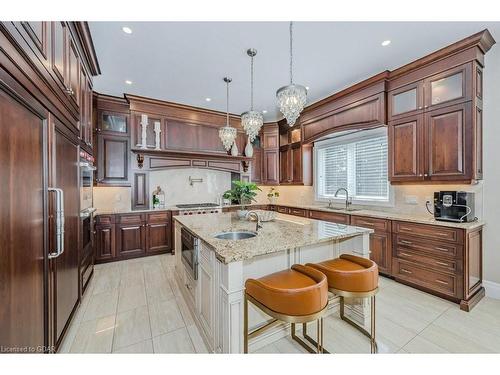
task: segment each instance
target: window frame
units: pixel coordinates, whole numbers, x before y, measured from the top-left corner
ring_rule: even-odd
[[[313,181],[315,201],[318,202],[327,202],[332,200],[334,204],[342,205],[345,201],[345,197],[331,197],[320,194],[320,187],[318,182],[319,178],[318,174],[319,158],[319,151],[332,145],[351,143],[365,139],[369,139],[383,135],[387,135],[387,126],[384,126],[373,129],[359,130],[355,131],[338,133],[325,139],[314,142],[313,156],[314,160],[313,165]],[[352,197],[352,203],[356,205],[394,207],[394,187],[388,182],[388,199],[364,199],[357,197]]]

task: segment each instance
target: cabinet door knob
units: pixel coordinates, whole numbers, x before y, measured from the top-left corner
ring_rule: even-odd
[[[68,87],[65,89],[66,93],[67,93],[71,95],[75,94],[74,93],[74,91],[69,87]]]
[[[426,177],[429,175],[426,173],[423,175]]]

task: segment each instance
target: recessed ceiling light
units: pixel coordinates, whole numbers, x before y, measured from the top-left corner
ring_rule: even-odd
[[[130,80],[125,80],[125,83],[129,85],[131,85],[133,82]]]
[[[267,110],[263,110],[262,113],[265,114],[267,113]]]
[[[210,98],[209,97],[205,98],[206,101],[209,102],[213,99]]]
[[[309,86],[306,86],[306,90],[309,90]]]
[[[123,32],[125,32],[127,34],[132,34],[132,29],[128,27],[124,26],[126,27],[122,27]]]
[[[391,40],[385,40],[380,44],[383,46],[389,46],[387,45],[391,44]]]

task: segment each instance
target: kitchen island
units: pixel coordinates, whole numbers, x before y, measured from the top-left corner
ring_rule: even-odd
[[[235,213],[225,213],[207,215],[175,216],[175,277],[181,292],[208,347],[215,353],[243,353],[243,301],[245,280],[249,278],[258,278],[268,274],[289,268],[296,263],[318,262],[337,257],[344,252],[369,258],[369,235],[374,231],[364,228],[280,214],[273,221],[263,223],[256,237],[240,240],[228,240],[214,238],[218,233],[236,231],[251,232],[256,230],[256,222],[239,219]],[[250,352],[290,334],[289,327],[284,323],[271,329],[250,342]],[[351,300],[346,307],[346,314],[364,325],[367,307],[363,300]],[[250,305],[249,318],[250,329],[257,328],[270,318]],[[330,305],[329,314],[338,306],[335,301]]]

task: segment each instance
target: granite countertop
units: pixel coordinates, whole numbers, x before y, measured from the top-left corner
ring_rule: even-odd
[[[353,216],[360,216],[403,221],[455,228],[471,230],[484,226],[485,222],[480,220],[467,223],[462,223],[448,222],[435,220],[432,216],[428,215],[414,214],[388,211],[363,209],[352,211],[346,210],[338,206],[334,206],[335,210],[328,209],[326,203],[322,204],[305,205],[301,204],[287,204],[278,202],[275,205],[321,211],[325,212],[347,214]],[[133,213],[143,213],[161,211],[175,211],[180,209],[175,206],[168,206],[162,209],[132,210],[125,210],[117,212],[113,212],[104,210],[97,210],[94,215]],[[265,205],[270,203],[253,203],[245,207],[260,206]],[[226,205],[221,208],[241,207],[241,205]]]
[[[176,216],[175,220],[188,229],[214,249],[217,258],[224,263],[250,259],[256,256],[278,252],[297,247],[317,244],[330,241],[350,238],[367,233],[373,233],[370,229],[286,215],[278,214],[275,220],[270,222],[264,222],[256,237],[243,240],[224,240],[213,238],[217,233],[232,231],[255,231],[256,223],[252,221],[240,220],[236,213],[223,213],[219,214],[184,216]]]

